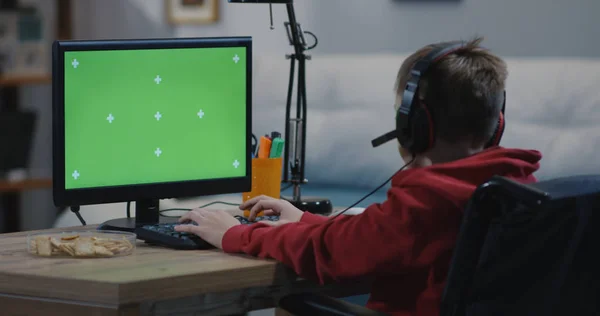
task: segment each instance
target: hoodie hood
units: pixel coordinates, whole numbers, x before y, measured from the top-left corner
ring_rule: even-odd
[[[392,186],[401,187],[424,187],[446,196],[452,200],[468,198],[476,187],[487,181],[495,175],[500,175],[522,183],[532,183],[537,181],[533,173],[539,169],[542,156],[538,150],[510,149],[496,146],[463,159],[441,164],[437,164],[422,168],[410,169],[399,173],[392,179]]]

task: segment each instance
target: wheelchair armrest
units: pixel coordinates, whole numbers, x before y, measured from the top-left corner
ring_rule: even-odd
[[[374,316],[383,316],[385,314],[371,310],[361,306],[350,303],[317,293],[298,293],[288,295],[280,299],[278,304],[280,308],[294,315],[330,315],[334,316],[343,315]]]

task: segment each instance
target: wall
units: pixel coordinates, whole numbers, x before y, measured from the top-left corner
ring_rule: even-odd
[[[319,46],[312,54],[316,56],[330,54],[404,53],[430,42],[469,37],[475,34],[486,35],[486,45],[505,56],[524,56],[528,57],[555,56],[600,57],[600,42],[592,40],[600,31],[600,25],[591,14],[600,12],[600,0],[549,1],[543,0],[471,0],[416,3],[408,0],[297,0],[296,9],[298,18],[305,28],[316,33],[320,41]],[[202,26],[172,26],[165,23],[163,0],[75,0],[74,5],[74,38],[84,39],[251,35],[254,39],[254,54],[281,57],[291,51],[282,24],[287,18],[283,5],[274,6],[275,30],[269,30],[268,5],[228,4],[226,0],[221,0],[221,18],[217,24]],[[51,88],[46,85],[22,88],[22,98],[25,106],[36,109],[40,116],[32,157],[32,173],[36,176],[51,176]],[[33,229],[51,226],[54,216],[50,189],[23,194],[25,229]],[[29,0],[44,4],[48,26],[53,24],[53,12],[48,0]],[[258,93],[277,93],[266,86],[261,86]],[[255,107],[261,107],[260,98],[255,96]],[[285,91],[278,91],[284,98]]]
[[[600,9],[600,0],[547,1],[543,0],[368,0],[327,0],[318,2],[318,9],[309,13],[315,24],[310,25],[322,41],[318,52],[329,53],[354,53],[409,52],[428,43],[444,40],[466,39],[476,34],[484,35],[487,39],[486,45],[503,56],[520,57],[600,57],[600,43],[596,39],[600,31],[600,23],[595,19]]]

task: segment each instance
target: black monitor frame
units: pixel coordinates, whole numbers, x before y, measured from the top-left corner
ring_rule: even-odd
[[[135,201],[139,204],[150,205],[156,204],[149,201],[156,201],[160,199],[231,193],[245,192],[251,190],[252,92],[252,37],[223,37],[221,38],[196,38],[150,39],[103,40],[84,40],[54,41],[52,55],[53,123],[53,194],[54,204],[58,207],[77,207],[81,205]],[[219,47],[244,47],[246,51],[246,151],[246,173],[243,177],[142,184],[76,189],[65,190],[65,135],[64,104],[64,53],[70,51],[130,50],[143,49],[202,48],[216,48]],[[152,215],[152,219],[158,218],[158,214]]]

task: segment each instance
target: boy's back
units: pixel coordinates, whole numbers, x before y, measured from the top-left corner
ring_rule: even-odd
[[[275,227],[259,224],[249,227],[237,226],[230,229],[223,238],[223,249],[228,252],[242,252],[263,257],[274,258],[293,268],[299,275],[323,283],[349,280],[366,276],[374,277],[372,289],[368,307],[395,315],[438,315],[441,295],[445,282],[464,207],[477,185],[497,174],[527,183],[535,181],[532,173],[538,169],[541,156],[538,152],[496,147],[458,161],[400,172],[392,180],[392,185],[385,202],[369,206],[362,214],[354,216],[342,216],[332,221],[325,217],[306,213],[302,216],[300,223]]]
[[[205,223],[180,229],[197,233],[204,239],[212,240],[226,252],[240,252],[281,261],[303,277],[323,283],[370,277],[374,280],[368,307],[394,315],[438,315],[441,296],[465,206],[476,188],[494,175],[501,175],[524,183],[535,182],[533,174],[539,167],[540,153],[534,150],[507,149],[499,146],[504,126],[504,89],[507,70],[502,60],[478,46],[479,40],[459,45],[438,44],[427,46],[411,56],[404,62],[398,74],[396,100],[396,130],[383,136],[384,141],[398,138],[401,156],[409,169],[398,173],[392,179],[392,185],[384,202],[371,205],[360,215],[329,218],[302,212],[284,201],[261,197],[245,202],[240,209],[252,208],[252,215],[261,210],[279,214],[291,223],[275,227],[263,223],[247,226],[230,224],[227,215],[215,215],[199,209],[182,220],[198,218]],[[220,225],[227,228],[222,231],[214,228]]]

